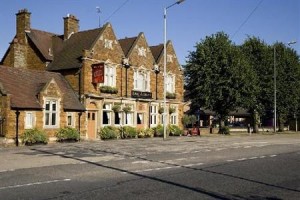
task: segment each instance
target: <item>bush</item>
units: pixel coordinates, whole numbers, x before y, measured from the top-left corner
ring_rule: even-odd
[[[154,130],[151,128],[148,128],[144,129],[139,129],[137,130],[138,134],[138,137],[141,138],[153,137],[154,135]]]
[[[56,132],[55,136],[57,137],[57,141],[61,142],[68,141],[79,141],[80,137],[80,135],[79,131],[74,128],[68,127],[64,128],[60,128],[58,132]]]
[[[117,94],[118,93],[118,89],[116,87],[108,86],[101,86],[100,89],[101,92],[104,93]]]
[[[48,142],[48,137],[45,132],[42,131],[37,129],[28,129],[30,130],[26,130],[21,136],[22,143],[26,145],[41,144],[47,144]]]
[[[123,126],[125,127],[121,127],[122,138],[136,138],[137,136],[137,129],[135,127],[127,126]]]
[[[101,127],[99,134],[100,138],[104,140],[111,139],[115,139],[119,138],[119,132],[118,128],[111,126],[106,126],[102,128]]]
[[[181,136],[183,134],[183,130],[182,130],[176,125],[170,125],[169,130],[170,128],[170,136]]]
[[[159,137],[163,137],[164,135],[164,126],[160,124],[154,129],[155,131],[155,132],[154,136]],[[167,126],[166,135],[168,135],[169,131],[169,129]]]
[[[219,133],[220,134],[229,135],[230,133],[229,127],[227,126],[222,126],[221,128],[220,126]]]

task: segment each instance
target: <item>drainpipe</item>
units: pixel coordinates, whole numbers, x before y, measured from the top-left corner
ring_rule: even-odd
[[[19,128],[19,117],[20,113],[19,110],[16,110],[15,115],[16,113],[16,142],[15,140],[16,146],[19,146],[19,132],[18,134]]]
[[[81,120],[80,119],[82,115],[82,112],[79,112],[78,115],[78,119],[79,123],[78,126],[79,136],[79,140],[80,142],[81,131],[80,133],[81,129]]]

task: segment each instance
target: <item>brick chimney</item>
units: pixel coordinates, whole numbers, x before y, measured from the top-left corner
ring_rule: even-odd
[[[20,43],[24,44],[26,41],[26,33],[24,32],[30,32],[31,27],[30,26],[30,17],[31,13],[26,9],[22,9],[21,11],[20,9],[16,15],[16,35],[19,43]]]
[[[68,14],[67,17],[64,17],[64,40],[68,39],[72,33],[74,33],[78,32],[79,28],[79,20],[73,15]]]

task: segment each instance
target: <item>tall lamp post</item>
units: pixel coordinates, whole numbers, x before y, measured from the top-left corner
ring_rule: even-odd
[[[274,52],[274,132],[276,132],[277,128],[277,96],[276,92],[277,94],[276,81],[277,77],[276,68],[276,47],[275,44],[273,48]],[[296,41],[292,41],[287,43],[285,43],[289,46],[296,43]]]
[[[185,0],[177,0],[176,2],[164,8],[164,70],[163,74],[164,78],[164,97],[163,101],[164,105],[163,104],[164,109],[163,118],[164,131],[163,138],[166,139],[166,118],[167,114],[166,109],[167,108],[166,105],[166,74],[167,56],[166,44],[167,40],[167,10],[175,5],[182,3]]]

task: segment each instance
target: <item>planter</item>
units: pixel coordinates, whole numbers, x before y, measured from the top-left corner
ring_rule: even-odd
[[[109,86],[101,86],[100,89],[101,93],[104,93],[117,94],[118,92],[117,88]]]

